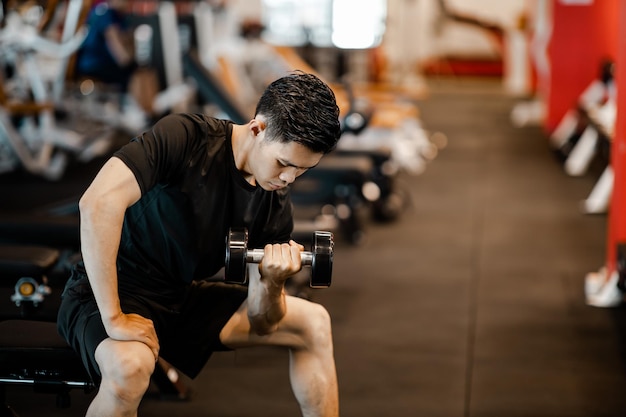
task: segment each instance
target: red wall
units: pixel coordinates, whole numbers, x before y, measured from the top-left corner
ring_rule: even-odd
[[[601,63],[604,58],[616,59],[619,21],[619,11],[623,0],[595,0],[588,5],[567,5],[558,0],[552,0],[552,34],[548,49],[548,54],[551,67],[549,85],[549,91],[547,95],[547,114],[545,128],[550,132],[555,128],[565,113],[575,105],[582,91],[598,76]]]

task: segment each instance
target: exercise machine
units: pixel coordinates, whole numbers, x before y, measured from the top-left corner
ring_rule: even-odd
[[[72,158],[87,161],[107,150],[112,133],[110,129],[91,126],[81,133],[71,128],[61,128],[55,100],[56,91],[63,88],[66,64],[70,57],[79,47],[87,31],[79,25],[79,17],[83,10],[83,0],[68,0],[62,40],[57,41],[43,37],[39,31],[39,23],[43,17],[43,9],[35,4],[21,10],[9,9],[5,18],[5,24],[0,30],[0,62],[3,68],[3,81],[0,87],[0,173],[22,168],[29,172],[51,180],[59,180]],[[51,74],[46,75],[46,68]]]

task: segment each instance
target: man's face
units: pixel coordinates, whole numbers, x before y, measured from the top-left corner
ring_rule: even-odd
[[[257,184],[264,189],[269,191],[283,188],[294,182],[296,178],[304,173],[308,169],[315,167],[321,159],[323,154],[313,152],[304,146],[294,142],[283,143],[278,141],[270,141],[263,137],[259,137],[255,147],[254,156],[250,164],[253,172],[252,173]]]

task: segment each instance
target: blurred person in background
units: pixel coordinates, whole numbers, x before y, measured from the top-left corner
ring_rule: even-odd
[[[86,38],[78,51],[76,65],[76,76],[81,77],[89,77],[114,86],[123,94],[127,93],[129,83],[136,66],[131,42],[133,34],[128,31],[125,12],[128,2],[127,0],[100,0],[95,2],[89,14],[86,24],[89,30]]]

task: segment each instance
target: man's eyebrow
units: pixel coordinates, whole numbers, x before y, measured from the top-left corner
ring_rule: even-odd
[[[317,166],[318,164],[317,162],[315,165],[308,167],[302,167],[294,164],[286,160],[280,159],[279,160],[279,161],[282,165],[290,167],[293,167],[297,169],[302,169],[306,170],[311,169]]]

